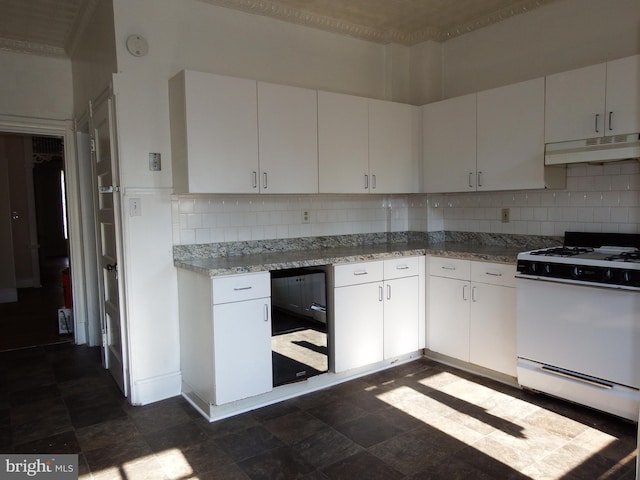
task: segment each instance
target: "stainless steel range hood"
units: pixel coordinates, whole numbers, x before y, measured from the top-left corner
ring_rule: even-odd
[[[636,159],[640,158],[640,134],[619,135],[588,139],[575,141],[546,144],[545,149],[545,165],[557,165],[573,163],[605,162],[628,159]]]

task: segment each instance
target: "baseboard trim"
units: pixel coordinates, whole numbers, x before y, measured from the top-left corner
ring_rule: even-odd
[[[137,405],[142,406],[176,396],[180,395],[181,391],[182,378],[180,372],[175,372],[170,374],[136,381],[134,381],[129,398],[129,402],[133,405]]]

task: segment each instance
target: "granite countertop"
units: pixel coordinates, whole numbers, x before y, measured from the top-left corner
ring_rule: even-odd
[[[432,255],[453,258],[515,264],[517,253],[529,248],[522,246],[499,244],[483,244],[476,241],[447,241],[442,239],[411,240],[404,242],[390,242],[350,246],[341,245],[307,249],[204,257],[198,258],[174,258],[174,266],[211,276],[278,270],[293,268],[375,260],[401,256]]]

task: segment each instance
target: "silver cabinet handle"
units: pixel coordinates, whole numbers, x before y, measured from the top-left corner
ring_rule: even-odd
[[[441,266],[441,269],[449,270],[451,271],[455,271],[456,269],[456,267],[446,266]]]
[[[612,119],[613,113],[611,110],[608,115],[608,125],[609,131],[613,131],[612,123]]]
[[[267,322],[269,321],[269,308],[268,304],[264,304],[264,321]]]
[[[245,286],[243,287],[234,287],[234,291],[239,291],[248,290],[252,289],[252,286]]]
[[[477,301],[476,294],[477,287],[473,286],[471,290],[472,294],[471,297],[473,302],[475,302]]]
[[[252,188],[257,188],[257,171],[253,171],[252,174]]]
[[[379,286],[379,301],[382,302],[383,300],[383,287],[381,286]]]
[[[477,174],[477,185],[478,187],[482,187],[482,173],[480,170]]]
[[[489,271],[485,272],[486,275],[500,277],[502,276],[502,273],[498,273],[488,272]]]
[[[372,174],[371,176],[372,178],[372,189],[376,189],[376,175]]]
[[[464,285],[462,291],[462,297],[464,301],[466,301],[468,300],[467,293],[466,291],[468,286],[466,285]]]
[[[267,172],[263,172],[263,188],[266,189],[267,189]]]
[[[366,191],[369,187],[369,177],[366,173],[364,176],[364,188]]]
[[[354,271],[353,274],[357,276],[369,274],[368,273],[366,270],[361,270],[359,271]]]
[[[598,133],[599,133],[599,119],[600,115],[599,114],[595,114],[595,132]]]
[[[472,180],[473,174],[473,172],[470,172],[468,176],[468,186],[471,188],[473,188]]]
[[[391,285],[387,285],[387,300],[390,300],[391,298]]]
[[[406,265],[397,265],[396,268],[398,270],[407,270],[410,268]]]

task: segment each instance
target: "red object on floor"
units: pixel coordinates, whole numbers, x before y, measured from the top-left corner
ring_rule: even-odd
[[[72,297],[71,284],[70,273],[69,268],[65,268],[62,272],[62,282],[64,298],[64,307],[69,309],[72,308]]]

